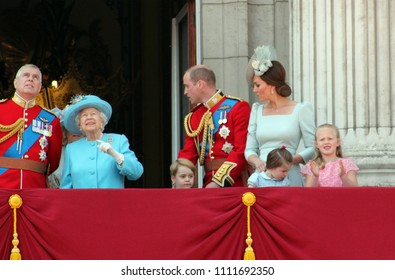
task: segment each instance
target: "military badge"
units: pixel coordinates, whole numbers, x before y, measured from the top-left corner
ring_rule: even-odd
[[[40,118],[41,121],[39,121],[35,119],[32,122],[32,131],[43,135],[48,137],[52,136],[52,125],[45,123],[49,121],[44,118]]]
[[[221,110],[220,115],[218,122],[221,126],[221,124],[226,124],[227,122],[227,113],[226,111],[222,112]]]
[[[227,126],[223,125],[220,129],[219,132],[220,136],[225,139],[229,136],[230,132],[229,128]]]
[[[225,142],[222,148],[223,151],[229,154],[233,149],[234,147],[233,145],[227,142]]]
[[[45,161],[46,157],[46,152],[44,150],[40,150],[39,155],[39,157],[41,161]]]
[[[45,137],[41,137],[39,141],[39,142],[41,149],[43,149],[48,146],[48,141]]]

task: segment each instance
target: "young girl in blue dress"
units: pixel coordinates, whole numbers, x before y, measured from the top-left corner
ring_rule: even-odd
[[[261,172],[257,171],[250,176],[248,180],[248,187],[256,187],[279,186],[289,186],[290,182],[288,176],[288,172],[291,168],[293,163],[293,157],[291,153],[287,150],[285,146],[280,147],[272,150],[268,155],[266,163],[266,171]]]

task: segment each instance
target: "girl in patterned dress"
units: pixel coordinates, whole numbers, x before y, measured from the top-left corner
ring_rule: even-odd
[[[306,186],[310,187],[314,186],[327,187],[358,186],[357,175],[359,169],[350,158],[343,158],[340,135],[338,128],[332,124],[323,124],[318,127],[315,134],[316,157],[303,167],[301,171],[306,179]]]

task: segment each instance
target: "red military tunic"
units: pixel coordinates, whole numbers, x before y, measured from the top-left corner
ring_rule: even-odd
[[[46,176],[56,170],[59,164],[61,154],[62,142],[62,131],[59,119],[49,111],[35,104],[35,101],[30,101],[27,105],[24,100],[15,95],[12,100],[0,100],[0,188],[6,189],[39,188],[46,188]],[[16,133],[10,128],[16,127]]]
[[[219,90],[205,105],[201,104],[194,108],[192,112],[186,116],[184,125],[187,133],[183,149],[179,151],[178,158],[185,158],[195,163],[199,160],[200,164],[205,166],[204,187],[212,181],[223,187],[234,186],[244,186],[242,178],[242,172],[246,171],[247,163],[244,155],[250,112],[250,107],[249,103],[229,96],[224,96]]]

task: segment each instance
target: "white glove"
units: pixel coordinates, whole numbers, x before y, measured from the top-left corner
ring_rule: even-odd
[[[112,156],[116,161],[121,166],[124,160],[124,155],[114,150],[110,143],[104,142],[100,140],[95,140],[99,143],[97,146],[99,150],[99,151],[104,152]]]

